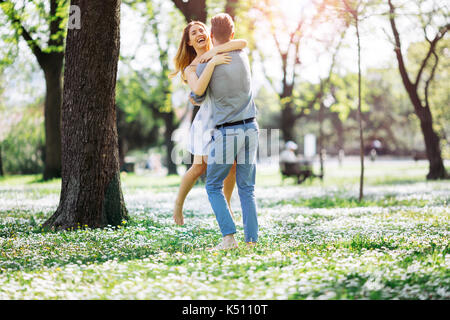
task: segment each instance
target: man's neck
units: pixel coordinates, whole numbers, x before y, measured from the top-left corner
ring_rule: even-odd
[[[222,42],[216,40],[215,42],[215,46],[223,45],[224,44],[229,42],[230,40]]]

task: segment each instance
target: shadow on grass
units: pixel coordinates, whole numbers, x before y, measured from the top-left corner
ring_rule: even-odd
[[[404,179],[400,178],[396,179],[377,179],[370,183],[370,185],[404,185],[420,183],[428,181],[424,178],[426,177],[421,178],[417,177],[419,178],[412,178]]]
[[[291,205],[297,207],[320,208],[348,208],[365,207],[376,206],[380,207],[403,206],[415,206],[422,207],[430,203],[429,201],[418,199],[407,199],[399,200],[392,196],[383,197],[382,199],[371,199],[366,197],[360,202],[357,197],[335,197],[325,196],[323,197],[315,197],[290,200],[281,200],[273,203],[271,206],[286,205]]]

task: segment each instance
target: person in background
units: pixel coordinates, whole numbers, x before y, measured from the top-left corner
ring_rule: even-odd
[[[296,155],[295,152],[298,148],[297,144],[296,143],[292,141],[288,141],[285,145],[285,149],[280,153],[279,162],[290,163],[296,163],[298,162],[302,159]]]

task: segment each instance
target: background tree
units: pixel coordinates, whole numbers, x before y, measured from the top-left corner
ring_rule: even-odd
[[[115,97],[116,80],[120,41],[120,0],[105,0],[101,1],[83,0],[73,0],[71,4],[79,6],[81,13],[82,29],[68,30],[67,41],[64,95],[62,111],[62,138],[63,146],[62,187],[60,201],[57,211],[45,223],[43,227],[61,229],[74,228],[78,226],[101,227],[108,225],[120,225],[128,216],[122,194],[119,169],[118,141],[116,124]]]
[[[121,60],[127,67],[129,71],[129,75],[127,80],[128,84],[121,87],[128,93],[119,95],[119,101],[121,105],[126,105],[128,110],[132,105],[136,106],[135,112],[146,107],[148,113],[152,115],[154,123],[164,130],[162,140],[158,139],[165,148],[165,164],[168,170],[168,174],[177,174],[177,169],[176,165],[172,160],[172,152],[175,146],[172,136],[179,124],[180,120],[172,103],[173,86],[168,76],[171,70],[169,63],[169,50],[175,48],[179,40],[179,33],[172,34],[172,30],[177,28],[174,24],[179,20],[175,17],[171,16],[174,11],[164,12],[161,2],[155,1],[151,2],[135,2],[129,3],[130,7],[145,20],[145,26],[142,32],[140,44],[136,47],[136,51],[130,56],[121,56]],[[148,45],[155,48],[154,53],[155,63],[149,66],[133,68],[133,63],[139,50],[143,47]]]
[[[309,113],[324,94],[324,90],[327,86],[321,85],[317,86],[317,91],[307,94],[307,102],[304,101],[305,96],[300,91],[300,82],[299,73],[302,62],[300,57],[302,48],[307,41],[327,42],[324,50],[330,52],[337,46],[339,37],[340,28],[339,21],[334,18],[332,11],[326,11],[326,1],[315,2],[312,7],[301,7],[295,26],[287,24],[291,22],[280,9],[278,3],[270,0],[266,0],[262,3],[258,2],[257,9],[261,14],[257,20],[265,22],[267,29],[273,40],[276,50],[277,58],[280,62],[281,83],[277,84],[268,74],[264,62],[270,59],[263,52],[268,51],[256,44],[262,65],[263,71],[272,88],[278,94],[280,105],[280,119],[279,128],[281,129],[284,141],[296,140],[295,130],[297,121]],[[315,38],[314,31],[320,24],[329,23],[335,20],[335,27],[333,31],[333,36],[326,40]]]
[[[442,13],[446,8],[433,7],[426,13],[423,12],[421,6],[422,2],[418,2],[418,7],[419,17],[422,21],[422,27],[425,39],[429,46],[427,51],[421,62],[415,78],[407,68],[404,55],[402,51],[400,34],[396,20],[399,16],[396,12],[396,8],[391,0],[389,0],[389,18],[395,45],[394,51],[397,59],[399,72],[403,82],[404,86],[413,105],[415,113],[420,120],[420,124],[424,139],[426,152],[429,163],[429,171],[426,178],[433,180],[438,179],[449,178],[445,169],[442,157],[440,145],[440,139],[433,127],[433,119],[430,106],[429,91],[430,85],[434,78],[439,61],[439,56],[436,49],[439,42],[445,35],[450,28],[450,24],[448,21],[448,14]],[[443,19],[438,26],[434,25],[433,21],[439,14]],[[430,35],[432,29],[436,29],[433,36]],[[422,88],[423,94],[418,93]]]
[[[0,130],[0,176],[1,178],[4,174],[3,167],[2,154],[2,150],[3,130]],[[0,63],[0,98],[2,97],[3,91],[2,83],[3,77],[3,66],[1,62]],[[0,102],[0,119],[4,118],[5,114],[4,109],[2,102]]]
[[[65,31],[68,14],[68,0],[26,1],[20,7],[17,2],[6,0],[0,0],[0,7],[9,20],[11,26],[15,32],[13,39],[7,37],[8,42],[17,43],[19,36],[25,41],[35,57],[45,76],[46,89],[45,106],[44,112],[45,116],[45,162],[43,178],[45,180],[61,176],[61,146],[60,117],[62,97],[62,76],[64,53],[64,45]],[[27,26],[25,22],[26,11],[26,7],[30,7],[31,2],[34,4],[36,11],[34,14],[39,17],[38,22],[33,26]],[[41,39],[47,37],[46,46]]]
[[[439,58],[439,62],[435,70],[433,81],[429,82],[428,95],[430,110],[433,116],[433,128],[441,141],[441,146],[442,158],[446,159],[450,158],[450,113],[447,111],[450,104],[450,93],[447,86],[441,84],[450,83],[450,39],[447,35],[436,44],[436,53]],[[406,58],[408,62],[408,70],[414,73],[420,68],[422,61],[428,50],[430,44],[426,41],[412,42],[408,47]],[[420,123],[409,100],[408,102],[409,109],[415,122]],[[423,71],[430,73],[431,64]],[[421,133],[421,141],[423,141],[423,136]],[[402,85],[402,91],[406,93]],[[396,68],[397,74],[398,77],[398,69]],[[419,123],[418,128],[421,128]]]
[[[1,124],[3,133],[0,133],[0,140],[2,140],[2,151],[4,156],[3,163],[4,170],[10,174],[32,174],[41,173],[44,165],[42,160],[45,147],[44,119],[43,118],[43,102],[41,98],[40,100],[27,106],[25,113],[18,108],[16,110],[8,109],[7,116]]]
[[[331,94],[329,93],[330,89],[330,83],[334,70],[336,63],[337,56],[346,32],[345,28],[341,33],[341,35],[334,51],[332,54],[331,61],[328,74],[326,78],[320,79],[319,84],[319,88],[317,91],[316,96],[319,101],[319,107],[318,116],[319,128],[318,147],[319,153],[320,171],[320,175],[323,180],[324,173],[324,158],[325,154],[324,141],[324,136],[323,127],[326,109],[329,109],[334,101]],[[327,96],[324,92],[328,92]]]
[[[4,174],[3,170],[2,155],[1,147],[2,147],[0,143],[0,176],[3,176]]]
[[[207,11],[206,0],[171,0],[174,4],[181,12],[185,18],[186,22],[188,23],[194,20],[200,21],[206,24],[207,16]]]
[[[236,16],[239,10],[240,2],[239,0],[227,0],[225,5],[224,12],[230,15],[233,19],[234,21],[236,18]]]
[[[355,26],[357,42],[358,62],[358,99],[357,101],[358,105],[357,109],[359,128],[360,150],[360,178],[359,197],[359,201],[361,201],[363,197],[364,173],[364,145],[363,128],[362,119],[361,102],[362,104],[361,89],[362,84],[361,77],[361,50],[360,31],[359,27],[360,19],[360,10],[362,10],[362,6],[359,0],[353,1],[351,4],[349,0],[343,0],[345,11],[349,13]]]

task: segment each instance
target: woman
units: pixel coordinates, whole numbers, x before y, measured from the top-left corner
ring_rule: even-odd
[[[212,48],[212,43],[207,28],[202,22],[196,21],[192,21],[185,27],[181,41],[176,55],[174,59],[175,70],[170,76],[172,79],[179,71],[184,82],[188,84],[193,93],[199,95],[203,95],[207,88],[213,72],[216,65],[227,64],[232,60],[225,52],[231,51],[244,48],[246,45],[246,40],[233,40],[225,44]],[[191,136],[191,142],[187,149],[194,155],[194,161],[192,165],[182,178],[179,191],[175,202],[173,215],[175,223],[179,225],[184,225],[184,220],[182,210],[185,198],[199,177],[206,172],[207,164],[208,149],[210,140],[207,133],[212,126],[210,123],[211,119],[211,107],[208,95],[206,95],[205,101],[201,103],[200,109],[195,118],[190,132]],[[236,179],[236,164],[234,164],[224,182],[224,195],[231,212],[230,200],[234,187]],[[196,65],[208,61],[208,62],[200,77],[196,76]]]

